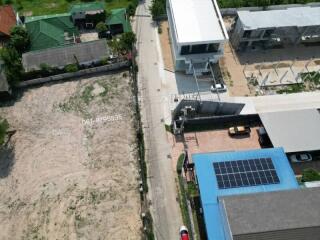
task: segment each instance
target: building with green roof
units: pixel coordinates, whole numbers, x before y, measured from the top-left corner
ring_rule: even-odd
[[[73,23],[77,26],[81,28],[94,28],[98,22],[104,22],[106,17],[106,15],[104,3],[100,2],[92,2],[88,3],[85,3],[75,4],[70,8],[70,12],[72,19]]]
[[[111,34],[119,34],[132,31],[129,19],[125,8],[118,8],[120,9],[115,9],[111,10],[111,14],[110,17],[106,20],[106,24],[110,30]]]
[[[30,36],[31,44],[30,50],[33,51],[71,44],[75,42],[76,38],[79,34],[78,30],[76,28],[71,21],[69,12],[65,14],[59,14],[39,16],[31,17],[27,17],[25,23],[26,28]]]

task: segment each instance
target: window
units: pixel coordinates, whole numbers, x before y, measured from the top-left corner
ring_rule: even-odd
[[[189,47],[189,45],[185,45],[181,47],[181,55],[185,55],[189,54],[190,45]]]
[[[252,31],[250,30],[245,30],[243,36],[245,38],[249,38],[251,34]]]
[[[208,52],[218,52],[220,44],[216,43],[211,43],[213,44],[209,44],[208,47]]]
[[[189,53],[193,54],[196,54],[205,53],[207,49],[207,44],[200,44],[196,45],[192,45],[191,48],[191,52]]]

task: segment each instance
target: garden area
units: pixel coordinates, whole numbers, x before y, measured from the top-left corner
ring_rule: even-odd
[[[44,15],[61,13],[68,12],[71,6],[76,3],[87,2],[95,2],[91,0],[54,0],[56,1],[48,0],[0,0],[0,4],[12,4],[15,6],[16,10],[20,12],[20,15],[31,16]],[[109,10],[117,8],[127,8],[131,5],[135,7],[138,3],[138,0],[104,0],[106,10]]]

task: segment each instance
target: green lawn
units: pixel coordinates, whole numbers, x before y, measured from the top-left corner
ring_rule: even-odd
[[[23,14],[36,16],[37,15],[43,15],[61,13],[68,12],[69,9],[72,4],[82,2],[79,0],[11,0],[14,4],[16,9],[20,12],[20,15],[24,15]],[[106,9],[109,10],[116,8],[122,8],[122,7],[126,8],[130,3],[136,1],[134,0],[106,0],[105,3]]]

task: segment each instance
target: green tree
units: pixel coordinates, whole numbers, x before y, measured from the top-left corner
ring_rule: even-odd
[[[24,27],[20,26],[16,26],[12,28],[10,32],[10,40],[9,45],[10,45],[16,49],[20,54],[28,50],[30,45],[30,37],[27,31]]]
[[[21,81],[22,74],[23,70],[23,68],[21,60],[21,55],[17,52],[16,48],[8,47],[6,48],[1,49],[0,53],[0,57],[1,57],[4,63],[4,67],[6,76],[9,84],[10,86],[14,86]]]
[[[153,0],[152,3],[150,10],[151,10],[152,18],[154,19],[162,15],[165,15],[166,13],[165,9],[166,3],[166,1],[164,0]]]
[[[6,133],[9,127],[9,125],[6,119],[0,119],[0,145],[3,145],[5,138]]]
[[[127,32],[122,34],[120,40],[120,44],[122,49],[128,51],[126,50],[130,50],[132,49],[132,45],[136,42],[136,37],[134,33],[132,32]]]
[[[95,28],[97,31],[99,33],[107,31],[107,27],[105,23],[103,22],[99,22],[96,26]]]

